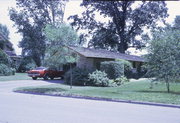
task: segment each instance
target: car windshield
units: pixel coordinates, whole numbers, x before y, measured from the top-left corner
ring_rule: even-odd
[[[44,70],[48,68],[43,67],[38,67],[34,69],[37,70]]]

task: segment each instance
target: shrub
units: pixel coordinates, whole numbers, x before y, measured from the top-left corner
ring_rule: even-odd
[[[0,76],[6,76],[13,75],[13,70],[8,66],[4,64],[0,64]]]
[[[121,76],[121,77],[115,79],[114,82],[114,84],[115,82],[117,86],[119,86],[127,82],[129,82],[129,81],[125,76]]]
[[[18,69],[18,72],[25,72],[30,70],[36,67],[37,67],[34,60],[32,58],[28,57],[24,57],[21,62]]]
[[[8,55],[7,56],[5,52],[4,54],[4,51],[0,49],[0,64],[11,65],[12,61],[10,57]]]
[[[100,86],[104,87],[109,86],[109,78],[108,78],[106,73],[101,71],[95,70],[97,71],[95,71],[91,74],[89,74],[89,81],[90,81],[92,86]]]
[[[117,85],[112,78],[110,81],[109,79],[109,86],[112,87],[117,87]]]
[[[111,79],[115,79],[124,75],[124,64],[122,62],[118,61],[104,61],[106,62],[101,62],[100,70],[102,71],[106,71],[104,72],[107,73],[107,77]]]
[[[118,59],[115,61],[119,61],[123,63],[124,65],[124,74],[127,78],[131,78],[132,74],[132,71],[133,67],[131,62],[130,62],[126,60]]]
[[[88,81],[88,74],[91,72],[89,70],[76,67],[72,69],[72,84],[74,85],[78,85],[83,86],[87,85]],[[65,81],[66,84],[70,84],[71,75],[71,71],[69,69],[68,73],[67,71],[64,77]]]

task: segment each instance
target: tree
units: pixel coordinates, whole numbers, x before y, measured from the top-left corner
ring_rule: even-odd
[[[73,20],[72,24],[77,30],[82,29],[87,29],[89,35],[93,35],[94,36],[90,43],[96,46],[97,45],[97,41],[99,42],[101,49],[104,41],[107,40],[109,47],[105,44],[103,48],[114,48],[114,43],[116,46],[116,50],[122,53],[123,53],[127,50],[129,46],[132,46],[138,48],[142,47],[144,44],[143,40],[137,40],[136,37],[140,35],[143,36],[144,32],[143,30],[148,28],[155,27],[158,20],[162,20],[164,23],[164,18],[168,17],[166,4],[167,3],[158,1],[154,2],[150,1],[151,2],[144,1],[140,2],[128,1],[104,1],[92,0],[90,1],[84,0],[81,5],[82,6],[86,8],[86,10],[82,13],[81,17],[78,15],[71,16],[68,18]],[[95,15],[98,14],[98,13],[106,19],[108,19],[108,22],[101,22],[97,20]],[[119,38],[116,40],[110,40],[108,43],[108,39],[111,39],[112,37]],[[104,37],[103,33],[104,33],[108,34]],[[103,27],[104,29],[102,33],[102,31]],[[108,32],[110,31],[111,33]],[[113,34],[114,36],[111,35]]]
[[[0,33],[2,33],[8,40],[9,38],[9,31],[6,25],[0,24]]]
[[[74,46],[78,44],[78,40],[79,40],[77,33],[73,30],[71,26],[67,26],[69,25],[63,23],[58,26],[51,25],[47,25],[44,31],[46,36],[48,40],[47,44],[48,44],[46,51],[45,61],[45,65],[47,66],[54,67],[58,67],[63,64],[70,63],[71,63],[75,62],[76,58],[76,55],[70,52],[66,46]]]
[[[63,23],[57,26],[51,25],[47,25],[44,31],[45,31],[46,36],[48,39],[48,45],[45,60],[45,65],[52,67],[56,67],[56,68],[63,65],[64,64],[69,64],[70,66],[70,75],[71,73],[70,80],[70,88],[72,88],[72,62],[73,64],[76,60],[77,59],[77,55],[69,50],[67,47],[67,46],[72,45],[70,46],[78,45],[79,39],[77,34],[72,28],[72,27],[67,25]]]
[[[41,62],[44,58],[46,45],[45,42],[45,37],[43,33],[43,29],[44,29],[46,24],[50,23],[55,25],[58,22],[62,22],[63,20],[63,14],[66,0],[61,1],[47,0],[25,0],[27,1],[21,0],[16,0],[18,8],[18,10],[11,8],[9,12],[11,21],[14,21],[18,29],[18,33],[21,33],[23,37],[19,44],[19,45],[22,49],[22,55],[27,56],[31,56],[38,66],[40,66]]]
[[[149,54],[147,56],[147,66],[148,70],[147,75],[149,75],[151,77],[155,77],[157,81],[162,81],[166,83],[167,91],[170,92],[170,82],[174,82],[178,80],[180,80],[180,51],[180,40],[179,33],[180,35],[180,30],[175,30],[172,28],[166,28],[163,30],[155,31],[153,34],[153,38],[150,42],[150,45],[148,49],[149,50]]]

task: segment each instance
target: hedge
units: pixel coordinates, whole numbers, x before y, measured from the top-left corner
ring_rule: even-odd
[[[105,72],[106,74],[107,72],[107,77],[110,79],[115,79],[120,77],[124,75],[124,63],[119,61],[104,61],[106,62],[101,62],[100,69],[100,70]]]

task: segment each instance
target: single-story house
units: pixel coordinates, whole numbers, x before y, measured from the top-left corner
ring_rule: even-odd
[[[120,53],[108,51],[104,49],[92,49],[88,48],[80,47],[69,46],[68,48],[79,56],[78,60],[76,64],[77,67],[81,68],[96,69],[100,69],[100,63],[104,61],[114,61],[116,59],[121,59],[126,60],[132,63],[134,69],[142,68],[141,67],[141,66],[145,61],[142,57]]]

